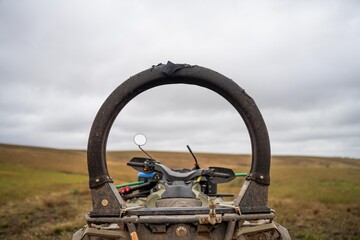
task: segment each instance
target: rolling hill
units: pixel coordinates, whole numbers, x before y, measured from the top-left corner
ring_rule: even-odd
[[[87,174],[86,151],[80,150],[65,150],[0,144],[0,239],[21,239],[25,237],[29,239],[68,239],[75,230],[85,223],[83,219],[84,214],[91,209],[91,200],[87,186],[88,180]],[[360,159],[293,156],[272,156],[271,183],[269,195],[269,206],[277,211],[276,220],[288,228],[293,239],[360,239]],[[143,156],[143,153],[135,151],[112,151],[107,153],[108,169],[116,184],[137,180],[135,170],[126,166],[126,162],[135,156]],[[232,168],[237,172],[248,172],[250,168],[250,155],[217,154],[195,153],[202,167],[213,166],[220,166]],[[192,168],[193,160],[189,153],[149,151],[152,157],[173,168]],[[240,189],[243,179],[239,178],[220,187],[220,191],[237,194]]]

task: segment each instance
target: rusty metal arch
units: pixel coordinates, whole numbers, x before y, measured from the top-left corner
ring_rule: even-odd
[[[265,123],[261,114],[253,99],[239,86],[232,80],[214,71],[203,67],[184,64],[174,64],[169,61],[166,65],[160,64],[133,76],[116,88],[105,101],[98,112],[92,126],[89,138],[87,156],[88,160],[89,182],[93,203],[93,211],[89,214],[94,217],[101,216],[119,216],[121,208],[127,208],[125,203],[116,189],[108,173],[106,161],[106,146],[109,133],[113,123],[119,113],[125,105],[139,94],[147,90],[158,86],[170,84],[184,84],[197,85],[211,90],[217,93],[226,99],[239,113],[246,125],[250,136],[252,149],[252,159],[250,172],[239,194],[233,204],[240,206],[241,213],[248,213],[269,212],[267,205],[267,194],[270,181],[269,175],[271,158],[269,137]]]

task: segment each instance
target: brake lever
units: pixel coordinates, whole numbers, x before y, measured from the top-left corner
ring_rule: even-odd
[[[212,177],[210,178],[216,177],[225,178],[229,178],[230,176],[229,174],[223,173],[215,172],[215,169],[205,169],[204,171],[203,169],[202,175],[206,177]]]

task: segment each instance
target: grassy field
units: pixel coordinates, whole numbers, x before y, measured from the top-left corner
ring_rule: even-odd
[[[6,145],[0,145],[0,239],[69,239],[73,232],[85,224],[84,216],[91,208],[91,199],[88,188],[86,157],[86,151],[63,150]],[[277,211],[276,221],[288,228],[293,239],[360,239],[360,160],[337,158],[286,156],[272,156],[271,183],[269,195],[269,206]],[[107,154],[109,171],[117,184],[136,180],[136,171],[126,166],[126,162],[134,156],[144,156],[138,152],[110,152]],[[197,153],[197,157],[202,167],[213,166],[231,167],[237,172],[248,172],[250,167],[250,157],[246,155],[230,155]],[[191,156],[187,153],[149,152],[154,158],[171,167],[192,168]],[[222,192],[238,194],[243,179],[239,178],[230,183],[219,186]]]

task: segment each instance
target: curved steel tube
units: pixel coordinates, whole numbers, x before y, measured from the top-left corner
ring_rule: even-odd
[[[253,99],[240,87],[235,82],[224,76],[214,71],[199,66],[181,65],[169,62],[165,65],[161,64],[139,73],[129,78],[113,91],[103,104],[97,114],[92,126],[89,138],[87,155],[88,159],[88,168],[90,180],[90,187],[93,191],[93,201],[94,208],[101,207],[99,204],[94,202],[98,198],[94,192],[101,186],[106,183],[113,182],[109,176],[106,163],[106,146],[109,133],[112,125],[117,116],[127,103],[141,93],[147,90],[158,86],[170,84],[189,84],[204,87],[217,93],[223,97],[238,111],[246,125],[250,136],[252,149],[252,157],[251,170],[246,180],[252,180],[261,185],[269,185],[270,181],[269,173],[271,156],[269,139],[267,129],[262,116]],[[120,196],[115,196],[119,201],[120,205],[125,205]]]

